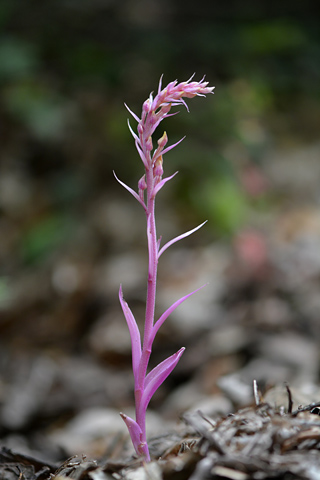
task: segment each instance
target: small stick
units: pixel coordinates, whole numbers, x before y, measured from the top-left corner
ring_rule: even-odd
[[[286,384],[286,388],[288,396],[288,413],[292,413],[293,404],[292,395],[291,391],[288,385],[289,384]]]
[[[259,406],[261,402],[260,396],[256,380],[253,380],[253,386],[254,398],[256,406]]]

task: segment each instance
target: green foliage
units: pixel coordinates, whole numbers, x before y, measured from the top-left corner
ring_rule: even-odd
[[[232,235],[243,225],[247,217],[248,209],[248,202],[244,193],[234,180],[230,177],[219,177],[221,178],[214,177],[208,178],[202,183],[199,195],[196,199],[196,205],[201,212],[208,220],[208,226],[212,228],[219,235]]]
[[[142,12],[128,2],[62,2],[43,0],[37,4],[15,0],[2,0],[0,7],[0,116],[8,151],[1,157],[11,159],[32,183],[37,172],[41,171],[41,181],[54,217],[64,216],[68,203],[80,198],[82,202],[91,201],[88,191],[80,183],[89,184],[92,196],[107,192],[115,180],[107,173],[114,169],[132,186],[139,175],[125,121],[124,101],[138,114],[145,93],[164,73],[164,81],[172,78],[185,79],[196,71],[196,80],[203,75],[217,87],[213,100],[190,105],[192,116],[185,113],[176,117],[169,141],[173,143],[186,133],[188,142],[168,155],[166,174],[180,170],[184,176],[172,183],[171,193],[187,212],[191,209],[202,221],[204,210],[218,234],[232,234],[247,217],[249,199],[236,182],[237,169],[252,163],[264,161],[266,149],[274,144],[281,135],[296,140],[305,135],[317,137],[320,106],[320,32],[317,17],[306,3],[285,1],[271,6],[267,1],[223,4],[206,0],[195,11],[193,2],[171,1],[163,8],[160,2],[146,2],[147,8]],[[37,251],[51,251],[48,234],[26,233],[25,259],[37,258]],[[52,190],[53,177],[60,179]]]
[[[0,277],[0,310],[4,307],[5,307],[8,302],[10,299],[10,292],[8,284],[8,281],[6,277]]]
[[[42,140],[50,140],[60,138],[63,134],[68,121],[68,110],[66,104],[53,92],[41,85],[34,82],[17,83],[7,89],[4,101],[9,112],[26,125],[36,137]]]
[[[286,52],[301,47],[306,44],[307,39],[301,27],[296,23],[281,19],[282,20],[277,19],[266,22],[264,21],[254,24],[249,24],[241,28],[240,35],[242,42],[242,49],[248,53],[260,54],[277,53]]]
[[[68,216],[65,216],[56,214],[56,215],[47,216],[30,227],[24,234],[21,241],[21,248],[20,248],[22,259],[25,263],[37,264],[43,261],[62,244],[72,237],[72,233],[75,227],[74,220]]]
[[[29,43],[14,37],[4,37],[0,42],[0,82],[21,80],[21,78],[28,77],[35,73],[39,66],[37,50],[34,46]]]

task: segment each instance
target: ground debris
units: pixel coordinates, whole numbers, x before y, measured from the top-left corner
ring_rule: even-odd
[[[187,423],[197,430],[201,437],[197,447],[202,458],[198,463],[193,474],[190,478],[194,480],[199,480],[211,478],[246,479],[264,479],[271,478],[284,479],[288,478],[303,479],[319,479],[320,463],[319,451],[320,447],[320,416],[312,412],[312,408],[302,408],[300,412],[284,413],[275,409],[268,404],[263,403],[252,407],[245,408],[214,423],[209,419],[200,414],[186,418]]]
[[[5,447],[1,447],[0,452],[0,480],[45,480],[49,478],[51,474],[58,468],[55,465],[41,461],[30,456],[11,451],[11,450]]]
[[[46,464],[31,457],[14,453],[8,449],[3,448],[0,453],[0,478],[6,480],[66,480],[70,478],[80,480],[200,480],[219,479],[242,480],[265,480],[269,479],[286,480],[292,478],[299,480],[320,480],[320,420],[318,403],[302,406],[297,410],[286,413],[283,408],[276,408],[267,403],[259,403],[217,419],[212,419],[199,411],[185,416],[186,429],[155,438],[150,444],[153,460],[150,464],[144,464],[138,459],[132,458],[115,463],[107,459],[94,461],[83,458],[73,457],[59,466]]]

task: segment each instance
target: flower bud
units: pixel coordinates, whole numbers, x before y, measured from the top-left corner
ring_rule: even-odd
[[[145,175],[143,175],[140,179],[138,183],[138,187],[139,191],[144,191],[147,187],[146,178],[145,180]]]
[[[153,171],[154,177],[162,177],[163,173],[163,159],[161,154],[157,159],[154,165],[154,167]]]
[[[146,114],[150,112],[151,108],[151,104],[150,99],[147,99],[143,104],[143,112]]]
[[[162,116],[167,114],[171,109],[171,103],[168,103],[162,106],[160,111],[161,115]]]
[[[153,149],[153,145],[152,138],[153,137],[149,136],[146,142],[146,146],[145,144],[147,150],[150,151]]]
[[[143,133],[143,125],[140,123],[139,122],[137,129],[139,134],[142,135]]]
[[[168,138],[166,132],[164,132],[162,136],[158,141],[158,145],[162,150],[167,143],[168,141]]]

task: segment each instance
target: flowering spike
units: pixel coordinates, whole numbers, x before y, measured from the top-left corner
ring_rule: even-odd
[[[157,147],[153,153],[153,134],[163,119],[177,114],[170,111],[173,107],[181,105],[188,107],[184,99],[213,93],[213,87],[209,87],[204,78],[199,82],[193,81],[194,75],[186,82],[179,83],[175,80],[162,89],[162,75],[159,81],[157,93],[154,98],[152,93],[142,105],[141,119],[126,106],[129,112],[138,123],[136,134],[128,123],[129,129],[135,141],[136,148],[145,168],[145,173],[138,182],[138,193],[115,177],[122,186],[127,189],[144,208],[147,220],[147,238],[149,259],[147,294],[143,342],[141,346],[140,333],[136,322],[131,311],[123,298],[121,286],[119,292],[119,298],[124,315],[128,324],[132,347],[132,360],[135,388],[136,420],[121,414],[127,426],[133,444],[138,455],[143,457],[144,461],[149,461],[150,457],[146,437],[146,410],[151,397],[176,366],[185,348],[183,348],[159,364],[148,375],[147,371],[153,343],[156,333],[167,318],[180,304],[199,289],[181,298],[165,311],[154,324],[157,273],[158,261],[160,256],[169,246],[200,228],[203,224],[175,238],[160,248],[161,237],[157,240],[155,213],[155,198],[157,194],[166,183],[178,173],[162,179],[163,171],[163,156],[180,143],[183,139],[172,145],[166,147],[168,140],[166,132],[159,138]]]

